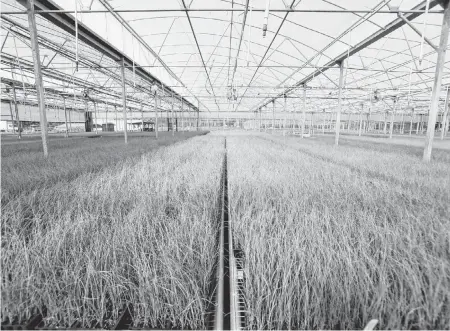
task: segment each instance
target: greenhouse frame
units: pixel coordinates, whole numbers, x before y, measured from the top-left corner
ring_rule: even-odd
[[[437,329],[450,327],[449,205],[449,147],[450,57],[448,46],[450,27],[450,0],[76,0],[1,0],[2,242],[2,266],[9,266],[2,274],[2,329],[20,328],[79,329],[321,329],[376,328]],[[81,230],[91,239],[67,239]],[[66,260],[80,268],[73,272]]]

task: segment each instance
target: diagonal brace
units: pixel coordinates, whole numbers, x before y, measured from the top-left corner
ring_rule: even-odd
[[[420,36],[422,37],[422,33],[406,18],[403,14],[399,12],[398,15],[398,17],[404,21],[410,28]],[[431,40],[424,36],[424,40],[436,51],[438,50],[438,47],[433,44]]]

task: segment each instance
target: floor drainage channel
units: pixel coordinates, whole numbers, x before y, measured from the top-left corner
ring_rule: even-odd
[[[221,208],[220,256],[219,257],[218,280],[218,286],[216,300],[216,306],[214,330],[241,330],[245,328],[246,322],[245,314],[244,281],[245,283],[243,268],[244,258],[243,253],[240,249],[236,249],[233,243],[233,239],[229,213],[228,188],[227,146],[227,142],[225,137],[224,144],[225,152],[222,171],[221,186],[222,191]]]

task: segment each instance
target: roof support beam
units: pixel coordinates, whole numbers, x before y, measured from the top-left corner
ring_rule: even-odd
[[[345,51],[320,68],[319,68],[312,73],[308,75],[298,82],[275,97],[265,102],[263,105],[269,104],[274,99],[279,98],[288,93],[305,84],[331,67],[338,65],[344,60],[376,42],[406,24],[401,18],[397,18],[386,26],[360,42],[356,45],[347,51]],[[409,20],[415,19],[424,12],[426,5],[426,1],[424,1],[408,12],[403,11],[405,17]],[[431,0],[428,8],[431,9],[439,4],[436,0]],[[381,11],[378,11],[379,14]]]
[[[122,88],[122,96],[123,110],[124,130],[124,141],[126,145],[128,142],[127,125],[128,125],[127,121],[126,100],[126,96],[125,77],[125,66],[124,61],[122,58],[121,64],[121,68]]]
[[[289,13],[287,11],[279,26],[272,39],[263,56],[262,57],[260,62],[253,75],[248,84],[250,86],[256,75],[259,69],[266,59],[266,57],[273,44],[279,33],[283,25],[286,20]],[[295,1],[296,0],[293,0],[289,8],[290,9],[292,9],[294,5]],[[248,89],[247,87],[246,89],[242,95],[243,96],[245,95]],[[239,102],[238,106],[238,108],[242,100],[242,96]],[[266,105],[270,102],[268,102],[264,105]]]
[[[448,118],[449,106],[450,94],[450,90],[448,86],[447,87],[447,95],[445,100],[443,113],[443,117],[441,125],[441,135],[440,139],[443,140],[448,130]]]
[[[366,15],[353,24],[339,35],[333,39],[333,41],[328,44],[320,50],[318,51],[309,59],[302,65],[306,66],[309,65],[314,59],[325,54],[323,53],[338,42],[345,43],[341,39],[357,27],[367,20],[368,20],[374,15],[379,12],[386,3],[386,0],[382,0],[375,6],[370,14]],[[286,78],[280,85],[283,84],[293,77],[292,76],[301,70],[302,68],[298,69],[288,76]],[[341,62],[339,61],[333,64],[334,65],[338,64]],[[348,53],[350,49],[351,45],[347,45],[350,47],[346,53]],[[312,79],[316,76],[313,74]]]
[[[232,10],[230,20],[230,28],[229,43],[229,47],[228,54],[229,52],[228,59],[228,65],[229,65],[227,73],[227,85],[231,85],[229,84],[230,80],[230,75],[231,59],[232,41],[233,29],[233,25],[234,13]],[[231,4],[233,10],[234,7],[234,0],[231,0]]]
[[[89,81],[84,81],[78,78],[75,79],[74,77],[52,69],[42,70],[41,68],[41,72],[43,71],[45,77],[50,79],[59,81],[63,83],[68,83],[73,82],[78,87],[82,88],[89,89],[99,94],[102,94],[118,98],[120,97],[119,93],[109,88],[102,87],[95,84]],[[11,68],[14,68],[14,58],[3,53],[1,63],[7,65]],[[21,58],[18,63],[22,69],[26,72],[31,72],[32,63]],[[129,100],[136,103],[141,101],[134,98],[128,97]],[[46,92],[50,91],[47,87]],[[4,79],[2,76],[2,82]]]
[[[422,37],[422,32],[421,32],[407,19],[405,17],[402,13],[399,13],[398,16],[401,19],[416,33],[420,36]],[[424,36],[424,40],[434,49],[437,51],[438,49],[438,47],[433,44],[431,40]]]
[[[6,36],[5,36],[1,46],[0,52],[3,52],[3,49],[5,45],[9,35],[10,31],[11,30],[8,30]]]
[[[67,39],[65,39],[63,43],[61,45],[57,51],[55,51],[54,55],[52,57],[44,67],[46,68],[50,66],[51,63],[58,54],[59,51],[63,48],[67,41]]]
[[[13,98],[15,113],[15,117],[17,125],[18,133],[18,138],[20,139],[22,138],[20,120],[19,115],[19,111],[18,109],[16,93],[15,86],[13,83],[11,86],[12,88]]]
[[[234,79],[237,67],[239,54],[240,53],[241,45],[244,34],[246,23],[247,15],[248,11],[249,3],[250,0],[246,0],[245,10],[243,19],[241,33],[239,43],[235,60],[235,63],[232,76],[231,82],[230,86],[231,85],[232,87]]]
[[[242,12],[246,9],[240,8],[235,8],[231,9],[227,8],[161,8],[159,9],[117,9],[113,11],[116,13],[144,13],[175,12],[183,12],[187,13],[192,12]],[[290,9],[292,8],[285,9],[275,8],[270,10],[271,13],[314,13],[347,14],[373,14],[374,10],[348,9]],[[74,10],[52,9],[38,9],[34,12],[37,14],[71,14],[75,12]],[[390,10],[381,10],[376,12],[380,14],[397,14],[400,12],[410,14],[420,14],[424,13],[424,10],[400,10],[392,9]],[[89,14],[96,13],[108,13],[108,10],[78,10],[77,13]],[[6,11],[2,14],[9,15],[23,15],[27,13],[24,11]],[[252,11],[257,12],[264,12],[265,8],[253,8]],[[427,13],[437,13],[442,14],[443,10],[438,10],[434,11],[430,11]],[[447,0],[436,0],[437,2],[444,1],[449,1]],[[17,0],[21,2],[26,0]]]
[[[198,51],[207,77],[207,79],[211,88],[211,91],[215,97],[215,95],[214,88],[211,82],[209,74],[203,57],[194,29],[192,24],[191,19],[188,12],[186,12],[186,17],[187,15],[188,20],[194,39],[197,46]],[[185,0],[182,0],[182,3],[185,9],[187,9],[185,2]],[[218,105],[216,99],[215,101],[216,105],[219,110],[220,108]],[[197,110],[198,112],[198,107]]]
[[[338,108],[337,112],[336,121],[335,143],[336,147],[339,143],[340,125],[340,120],[342,108],[342,93],[344,74],[344,63],[342,60],[339,65],[340,68],[339,85]]]
[[[51,1],[49,0],[34,0],[34,12],[40,14],[49,21],[75,37],[75,21],[74,17],[67,14],[75,12],[73,10],[69,11],[63,10]],[[78,35],[80,40],[97,50],[103,53],[118,63],[124,58],[125,67],[133,67],[133,61],[119,50],[98,35],[83,24],[78,21]],[[149,82],[150,85],[154,83],[161,86],[160,80],[138,66],[135,66],[136,74],[140,77]],[[27,6],[28,0],[15,0],[24,6]],[[197,107],[187,100],[184,101],[196,110]],[[109,12],[107,9],[101,12]],[[7,13],[2,12],[2,16]],[[176,91],[174,95],[178,95]],[[77,11],[80,13],[84,11]]]
[[[169,74],[170,76],[180,83],[182,87],[183,87],[190,92],[189,90],[181,80],[159,56],[159,52],[161,51],[162,45],[158,53],[155,52],[131,26],[126,20],[121,17],[121,15],[114,11],[114,9],[107,1],[103,0],[99,0],[104,7],[113,15],[130,34],[136,38],[141,45],[154,56],[155,60],[158,60],[164,68]],[[133,58],[132,61],[133,68],[136,68]],[[167,36],[173,26],[171,26],[168,33],[165,35]],[[171,93],[175,92],[172,89],[170,92]],[[196,100],[197,99],[194,94],[193,96]],[[176,17],[172,24],[173,25],[176,19]]]

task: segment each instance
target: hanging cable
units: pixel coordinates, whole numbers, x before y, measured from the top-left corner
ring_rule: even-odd
[[[346,83],[347,76],[349,64],[350,50],[352,46],[352,35],[353,29],[351,29],[349,33],[349,39],[347,53],[346,64],[345,69],[344,82],[343,84],[345,87]],[[351,24],[354,25],[354,24],[355,23]]]
[[[105,11],[105,24],[106,32],[105,30],[106,39],[109,43],[108,32],[108,25],[107,18],[107,14]]]
[[[411,62],[410,67],[409,81],[408,90],[408,95],[407,102],[409,108],[410,103],[411,87],[412,70],[412,64]]]
[[[252,13],[251,0],[249,4],[250,8],[250,22],[248,31],[247,36],[248,37],[247,44],[247,58],[246,56],[247,67],[249,66],[249,62],[250,44],[251,40],[252,22]]]
[[[121,25],[122,31],[122,51],[125,55],[125,36],[124,27],[125,26]]]
[[[78,15],[77,4],[77,0],[75,0],[75,42],[76,54],[76,58],[75,62],[76,66],[75,71],[78,71],[79,58],[78,51]]]
[[[270,4],[271,0],[266,0],[266,8],[264,13],[263,30],[263,36],[265,39],[268,26],[268,22],[269,12]]]
[[[429,8],[430,0],[427,0],[426,4],[425,13],[423,16],[423,20],[421,41],[420,48],[419,63],[419,67],[420,71],[422,69],[423,53],[423,46],[425,37],[425,33],[427,24],[427,20]]]
[[[23,90],[24,96],[24,105],[25,103],[27,98],[26,87],[25,89],[24,75],[25,77],[24,71],[19,60],[18,48],[17,47],[16,40],[15,36],[13,36],[13,40],[15,48],[16,54],[16,59],[15,59],[19,68],[21,72],[21,78]]]
[[[75,84],[74,80],[75,78],[75,74],[76,70],[74,70],[72,76],[73,91],[74,99],[74,104],[72,108],[74,109],[76,106],[76,97]],[[69,112],[69,117],[70,115],[70,110]],[[73,67],[73,62],[72,65]],[[71,126],[71,121],[70,124]]]
[[[134,44],[134,36],[132,36],[132,47],[133,51],[132,49],[133,63],[132,62],[133,70],[133,86],[136,87],[135,74],[135,61],[134,57],[135,59]]]

